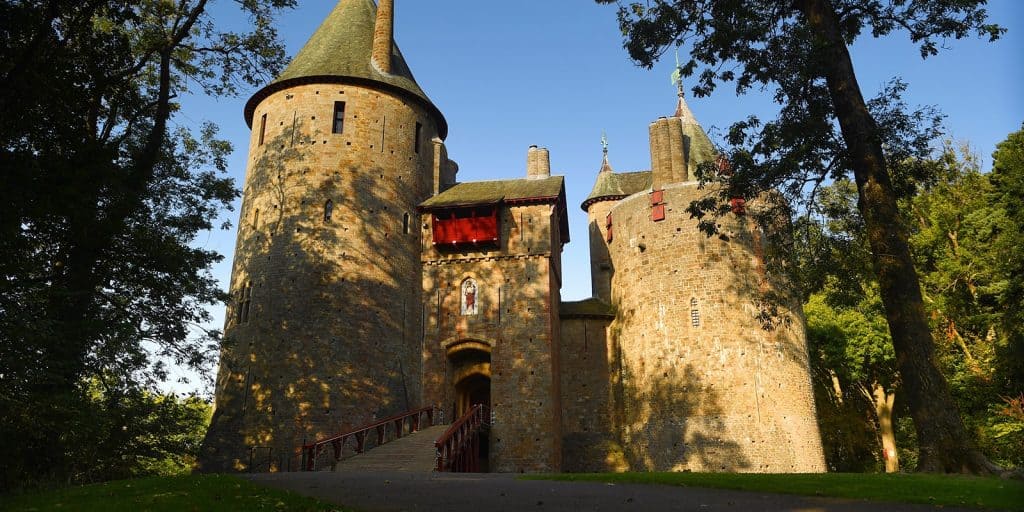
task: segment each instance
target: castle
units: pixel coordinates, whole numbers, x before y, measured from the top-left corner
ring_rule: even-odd
[[[743,203],[719,221],[728,237],[707,238],[684,208],[709,193],[694,181],[697,165],[717,158],[711,143],[681,97],[675,114],[650,124],[650,171],[615,173],[606,156],[583,208],[588,214],[593,298],[578,302],[561,301],[562,246],[570,241],[564,178],[551,175],[547,149],[529,147],[525,177],[496,181],[458,182],[458,166],[446,155],[446,119],[418,86],[393,39],[393,0],[341,0],[284,72],[247,102],[244,118],[252,129],[220,369],[216,382],[215,412],[199,459],[203,470],[251,470],[254,451],[264,450],[271,470],[296,469],[300,446],[317,438],[424,405],[437,405],[450,420],[478,402],[490,405],[494,418],[485,445],[490,470],[503,472],[653,470],[815,472],[825,469],[812,392],[800,304],[783,300],[773,329],[763,326],[761,299],[768,290],[785,294],[785,284],[764,270],[765,235],[745,216]]]

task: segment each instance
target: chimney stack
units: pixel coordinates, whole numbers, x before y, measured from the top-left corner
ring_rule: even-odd
[[[394,19],[394,0],[379,0],[378,4],[374,30],[374,36],[372,50],[372,60],[378,69],[382,72],[387,74],[391,74],[391,63]]]
[[[542,179],[550,177],[550,158],[548,149],[544,148],[539,148],[535,145],[531,145],[528,151],[527,160],[527,179]]]
[[[670,118],[659,118],[659,119],[650,125],[650,147],[651,153],[653,186],[655,190],[662,189],[666,184],[682,182],[689,180],[687,161],[687,142],[680,119],[676,117]]]

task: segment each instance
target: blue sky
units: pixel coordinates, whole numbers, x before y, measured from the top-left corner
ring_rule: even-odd
[[[563,299],[574,300],[591,296],[585,215],[578,206],[589,192],[601,161],[601,133],[607,132],[612,166],[618,171],[649,169],[648,123],[675,110],[675,90],[668,79],[675,63],[670,51],[651,71],[636,67],[624,52],[614,6],[598,5],[591,0],[517,0],[512,2],[396,0],[395,38],[421,87],[445,115],[451,129],[447,142],[450,157],[460,164],[460,182],[525,176],[526,152],[531,143],[550,148],[553,173],[566,176],[572,240],[563,254],[565,273]],[[903,32],[884,39],[861,38],[851,50],[864,96],[873,97],[886,81],[898,75],[910,84],[905,98],[912,105],[935,105],[947,115],[945,126],[950,137],[970,142],[988,170],[993,147],[1024,121],[1024,1],[992,0],[989,6],[991,20],[1009,29],[1003,39],[991,44],[975,38],[949,42],[939,56],[923,60]],[[236,98],[186,97],[177,124],[194,127],[212,120],[235,146],[229,170],[240,186],[244,176],[249,133],[241,112],[251,90]],[[776,110],[768,95],[755,93],[739,97],[726,85],[707,98],[687,97],[692,111],[713,138],[732,123],[752,113],[770,119]],[[336,3],[332,0],[306,0],[281,18],[279,28],[290,55],[294,56]],[[214,232],[196,241],[227,256],[213,271],[227,289],[235,232]],[[214,309],[219,326],[225,308]],[[237,224],[237,210],[226,215]]]

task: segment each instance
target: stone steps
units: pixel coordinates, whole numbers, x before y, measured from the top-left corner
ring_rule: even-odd
[[[404,436],[362,453],[348,458],[339,462],[335,471],[340,472],[385,472],[389,471],[406,472],[432,472],[436,463],[436,451],[434,445],[435,440],[447,429],[449,425],[435,425]]]

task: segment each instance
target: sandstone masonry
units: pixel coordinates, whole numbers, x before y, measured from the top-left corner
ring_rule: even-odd
[[[458,183],[458,165],[446,155],[447,121],[418,86],[393,39],[393,1],[342,0],[282,75],[252,97],[245,112],[252,131],[221,359],[214,416],[199,460],[204,471],[297,470],[302,444],[406,410],[433,404],[451,421],[479,402],[491,407],[493,423],[480,454],[488,470],[506,472],[660,470],[775,472],[813,472],[825,469],[815,415],[802,314],[785,284],[764,271],[766,235],[741,213],[720,220],[727,239],[705,237],[685,212],[686,205],[710,192],[693,182],[696,167],[717,157],[713,147],[681,97],[675,114],[650,124],[652,171],[616,173],[606,157],[583,208],[588,213],[593,299],[563,303],[561,248],[570,241],[564,179],[551,173],[547,148],[529,147],[522,179]]]

